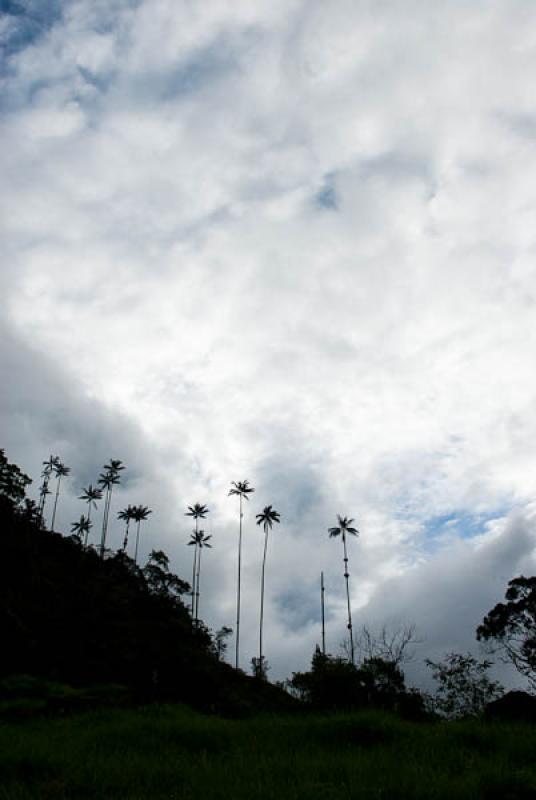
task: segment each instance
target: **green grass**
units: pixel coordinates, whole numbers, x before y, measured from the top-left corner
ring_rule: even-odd
[[[0,800],[17,800],[67,798],[194,800],[269,800],[330,800],[334,798],[452,800],[481,797],[487,800],[513,800],[536,797],[536,728],[520,725],[486,725],[475,722],[414,724],[375,711],[333,716],[266,716],[237,721],[205,716],[178,706],[151,707],[93,712],[62,718],[0,724]]]

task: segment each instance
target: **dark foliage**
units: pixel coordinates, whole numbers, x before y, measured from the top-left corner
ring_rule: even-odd
[[[2,633],[3,656],[0,662],[0,679],[22,674],[79,687],[118,683],[127,688],[132,696],[145,700],[181,700],[201,709],[237,714],[266,709],[288,709],[295,704],[287,694],[272,685],[260,692],[255,681],[218,660],[210,632],[201,622],[195,627],[181,597],[191,589],[188,584],[170,571],[167,555],[160,551],[153,551],[147,564],[142,570],[123,551],[101,558],[93,548],[84,547],[78,535],[67,537],[41,529],[34,514],[23,502],[23,490],[29,479],[10,465],[4,457],[0,518],[0,545],[3,550],[0,571],[0,629]]]
[[[531,686],[536,689],[536,577],[527,578],[521,576],[510,581],[506,593],[506,603],[499,603],[487,614],[482,623],[477,629],[477,639],[488,643],[493,651],[498,653],[503,659],[510,662],[528,679]]]
[[[521,691],[510,691],[487,705],[484,714],[485,718],[489,720],[501,720],[513,722],[523,722],[536,723],[536,697],[525,692]]]

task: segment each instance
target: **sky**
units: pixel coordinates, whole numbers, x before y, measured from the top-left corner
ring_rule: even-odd
[[[165,549],[174,570],[187,579],[191,572],[189,504],[204,503],[211,509],[204,526],[214,545],[202,562],[200,613],[211,628],[235,624],[238,501],[228,495],[231,481],[248,479],[255,489],[245,513],[241,666],[257,653],[262,535],[254,516],[270,503],[282,516],[270,534],[266,570],[265,653],[274,679],[306,667],[320,635],[319,574],[325,572],[328,650],[337,654],[347,630],[341,541],[326,534],[339,513],[354,518],[360,535],[348,542],[354,627],[415,624],[421,641],[407,675],[421,686],[429,679],[422,661],[452,651],[480,652],[473,633],[487,611],[503,598],[508,579],[535,571],[536,345],[536,6],[532,0],[441,1],[419,0],[232,0],[2,0],[0,22],[0,158],[2,163],[0,301],[0,447],[38,483],[42,460],[55,453],[72,469],[59,502],[57,527],[67,532],[86,507],[76,498],[111,457],[127,466],[113,500],[112,517],[130,502],[154,509],[142,532],[141,553]],[[108,544],[119,548],[124,531],[114,518]],[[500,676],[514,684],[516,676],[500,667]]]

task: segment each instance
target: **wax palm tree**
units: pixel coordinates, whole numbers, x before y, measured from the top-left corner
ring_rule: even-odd
[[[81,515],[80,520],[71,524],[71,532],[77,534],[81,539],[84,538],[84,544],[86,547],[89,533],[92,524],[88,517]]]
[[[50,488],[48,488],[51,475],[56,465],[60,463],[59,457],[51,455],[48,461],[42,462],[43,468],[41,475],[43,481],[40,487],[39,491],[38,518],[40,527],[44,525],[44,511],[47,495],[51,494]]]
[[[349,588],[349,577],[346,538],[348,534],[355,536],[359,535],[358,529],[352,526],[354,519],[337,515],[338,525],[328,529],[330,537],[342,536],[343,547],[344,551],[344,575],[346,583],[348,622],[347,626],[349,631],[350,639],[351,663],[355,664],[353,634],[350,597]]]
[[[55,498],[51,526],[51,531],[54,532],[54,528],[58,501],[60,490],[61,481],[62,477],[66,477],[70,472],[70,468],[66,466],[58,460],[57,460],[53,467],[54,474],[57,479],[57,483],[56,487]]]
[[[104,471],[99,477],[98,483],[102,486],[105,493],[105,501],[103,515],[103,521],[100,548],[100,556],[104,557],[105,546],[108,527],[109,515],[112,494],[114,486],[120,484],[120,477],[119,473],[125,468],[120,460],[110,459],[110,463],[103,466]]]
[[[241,588],[241,557],[242,541],[243,499],[249,500],[248,494],[254,492],[254,488],[249,487],[249,480],[232,482],[232,487],[229,491],[228,496],[235,495],[239,497],[239,532],[238,555],[237,605],[236,631],[235,648],[235,666],[238,670],[239,664],[239,644],[240,622]]]
[[[117,518],[126,522],[125,536],[124,537],[123,546],[122,550],[126,552],[128,544],[129,527],[130,523],[134,518],[135,511],[135,507],[129,504],[127,507],[118,513]]]
[[[195,546],[194,555],[195,560],[195,553],[197,553],[197,570],[195,578],[195,591],[194,620],[196,627],[199,619],[199,599],[200,593],[199,589],[200,583],[201,555],[203,547],[211,548],[210,540],[213,536],[205,534],[203,530],[197,530],[192,534],[190,542],[187,544]]]
[[[199,531],[198,520],[205,518],[209,510],[206,505],[197,503],[192,506],[188,506],[188,511],[184,513],[186,516],[190,516],[194,518],[196,527],[194,533],[197,535]],[[192,597],[191,612],[192,620],[194,619],[195,605],[195,600],[196,596],[195,592],[196,570],[197,556],[198,548],[196,540],[188,542],[189,545],[194,545],[194,562],[193,569],[192,592]]]
[[[268,532],[272,527],[274,522],[280,523],[280,516],[278,512],[272,509],[271,505],[264,507],[263,512],[256,515],[257,525],[263,525],[265,536],[264,549],[261,578],[261,594],[260,617],[259,646],[259,662],[262,671],[263,659],[263,628],[264,606],[265,567],[267,550],[268,536]]]
[[[134,514],[133,518],[137,525],[136,535],[135,554],[135,563],[137,563],[138,548],[139,544],[140,526],[141,522],[147,520],[148,516],[153,512],[148,507],[140,505],[133,507]]]
[[[82,488],[83,494],[78,498],[87,502],[88,510],[87,517],[89,522],[91,519],[91,513],[92,507],[97,510],[97,501],[102,499],[102,492],[99,488],[93,487],[91,483],[87,488]]]

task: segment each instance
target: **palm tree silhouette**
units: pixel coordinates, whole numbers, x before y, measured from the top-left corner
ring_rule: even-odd
[[[129,504],[126,508],[118,513],[117,518],[126,522],[125,536],[124,537],[123,546],[122,550],[126,552],[128,544],[129,527],[131,519],[134,519],[135,507]]]
[[[194,517],[196,526],[194,533],[196,537],[199,531],[198,524],[198,520],[204,518],[209,511],[206,505],[197,503],[192,506],[188,506],[188,510],[184,515]],[[192,592],[192,598],[191,611],[192,621],[194,618],[196,591],[195,587],[196,577],[196,569],[198,548],[197,539],[189,541],[189,545],[194,545],[194,558],[193,569]]]
[[[105,502],[103,514],[103,521],[100,548],[100,556],[104,557],[105,546],[108,527],[109,515],[113,486],[120,484],[120,479],[119,472],[126,468],[120,460],[110,459],[110,463],[103,466],[104,471],[99,477],[98,483],[102,486],[105,493]]]
[[[60,492],[61,478],[67,476],[70,472],[70,468],[61,463],[58,458],[53,467],[54,473],[57,480],[55,499],[52,518],[51,527],[51,531],[54,532],[54,528],[59,494]]]
[[[133,512],[133,518],[137,525],[136,535],[135,554],[134,560],[137,564],[138,548],[139,544],[140,526],[141,522],[147,520],[149,514],[153,512],[146,506],[139,505],[134,507]]]
[[[88,506],[88,511],[87,518],[89,522],[91,519],[91,511],[92,507],[97,509],[97,500],[102,499],[102,490],[92,486],[92,483],[86,488],[82,489],[83,493],[78,499],[84,500]],[[86,544],[87,542],[87,536],[86,538]]]
[[[239,532],[238,555],[238,570],[237,603],[236,633],[235,646],[235,666],[238,670],[239,664],[239,643],[240,621],[241,587],[241,560],[242,538],[242,524],[243,516],[242,503],[243,499],[249,500],[248,494],[254,492],[254,488],[249,487],[249,480],[232,482],[232,487],[229,491],[228,496],[235,495],[239,497]]]
[[[86,547],[89,532],[92,524],[88,517],[81,515],[80,520],[71,524],[71,532],[76,534],[80,536],[81,539],[84,535],[84,544]]]
[[[206,536],[203,530],[198,530],[192,533],[191,538],[188,544],[195,546],[194,553],[194,563],[195,561],[195,555],[197,552],[197,570],[195,578],[195,589],[194,622],[197,627],[199,616],[199,599],[200,593],[199,589],[200,583],[201,555],[203,547],[211,548],[212,546],[208,541],[213,537],[210,535]]]
[[[349,585],[348,559],[347,554],[346,537],[348,534],[358,536],[359,532],[356,528],[352,526],[354,519],[337,515],[339,525],[328,529],[330,537],[342,536],[343,547],[344,551],[344,575],[346,583],[347,604],[348,616],[348,622],[347,626],[349,631],[350,639],[351,660],[353,665],[355,663],[354,652],[353,630],[352,625]]]
[[[268,533],[274,522],[280,523],[280,516],[278,512],[272,509],[271,505],[264,507],[263,512],[256,515],[257,525],[262,524],[265,532],[264,552],[263,556],[261,580],[261,594],[260,617],[259,648],[259,664],[262,671],[263,659],[263,628],[264,606],[265,567],[267,550],[268,537]]]
[[[49,460],[42,462],[43,468],[41,475],[43,482],[40,487],[39,492],[38,518],[40,527],[42,527],[44,523],[44,511],[47,495],[52,494],[48,487],[51,475],[56,465],[60,463],[59,457],[50,455]]]

